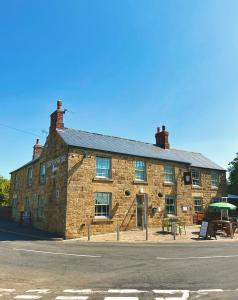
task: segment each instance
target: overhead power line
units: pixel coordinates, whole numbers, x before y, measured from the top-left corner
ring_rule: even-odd
[[[14,127],[1,123],[0,122],[0,126],[3,127],[13,130],[26,134],[36,136],[34,137],[39,137],[43,138],[45,137],[39,134],[24,130]]]

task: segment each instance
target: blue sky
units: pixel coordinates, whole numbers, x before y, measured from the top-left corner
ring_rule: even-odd
[[[171,147],[201,152],[225,168],[238,151],[238,14],[238,1],[142,0],[43,0],[39,1],[25,0],[11,0],[0,2],[0,135],[1,139],[0,156],[0,174],[7,177],[8,173],[31,159],[33,146],[36,136],[4,127],[4,125],[31,132],[44,136],[41,130],[48,130],[50,113],[54,111],[57,99],[62,99],[64,107],[74,112],[65,115],[65,125],[72,128],[118,136],[154,143],[154,136],[157,126],[166,125],[170,133]]]

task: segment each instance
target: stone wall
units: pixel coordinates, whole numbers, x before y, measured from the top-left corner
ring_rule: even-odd
[[[14,198],[16,198],[18,203],[16,211],[12,218],[18,223],[20,219],[20,213],[25,210],[25,199],[28,198],[30,202],[30,209],[32,224],[34,227],[56,233],[64,236],[65,234],[67,187],[67,165],[68,161],[67,150],[67,146],[61,139],[56,132],[50,135],[47,140],[39,158],[26,166],[19,169],[11,174],[11,181],[10,198],[12,203]],[[42,196],[44,200],[44,209],[43,218],[37,218],[37,207],[38,195]],[[46,179],[45,184],[39,184],[39,174],[40,164],[44,162],[46,163]],[[33,170],[33,179],[32,186],[28,188],[27,179],[27,171],[31,166]],[[19,174],[20,180],[20,184],[18,189],[15,191],[13,186],[15,174]]]
[[[176,196],[177,211],[177,215],[188,224],[192,224],[192,220],[194,212],[193,203],[193,197],[198,196],[202,198],[205,206],[210,202],[211,198],[225,196],[225,172],[220,172],[219,180],[220,182],[219,188],[215,189],[211,188],[210,170],[201,169],[201,188],[194,188],[190,185],[184,185],[183,178],[183,173],[188,170],[188,165],[177,163],[166,162],[150,159],[145,159],[147,168],[147,182],[136,182],[134,179],[135,175],[134,168],[134,161],[140,158],[123,155],[105,153],[98,151],[85,151],[75,148],[71,148],[69,152],[68,171],[67,206],[66,231],[66,237],[71,238],[86,235],[88,224],[91,224],[92,234],[108,232],[112,232],[116,230],[116,225],[119,224],[121,230],[125,230],[136,227],[136,197],[140,194],[143,188],[143,194],[147,195],[148,201],[149,213],[148,222],[149,226],[158,226],[161,222],[164,214],[165,200],[166,195]],[[104,220],[95,218],[95,192],[108,192],[112,194],[112,218]],[[96,173],[96,156],[109,157],[112,159],[112,176],[110,180],[102,180],[95,177]],[[175,168],[175,184],[164,184],[164,164],[173,165]],[[152,214],[151,207],[160,208],[162,211]],[[185,205],[188,207],[188,211],[183,213],[182,206]],[[130,191],[130,195],[126,196],[124,191]]]

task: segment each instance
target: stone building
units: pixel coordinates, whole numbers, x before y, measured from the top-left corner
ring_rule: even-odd
[[[11,185],[10,196],[12,203],[12,216],[15,221],[19,221],[24,211],[30,213],[32,226],[56,233],[66,238],[80,237],[87,234],[87,225],[91,224],[92,234],[112,232],[118,224],[121,230],[143,226],[147,222],[149,226],[159,226],[165,214],[173,214],[177,216],[188,224],[192,223],[194,214],[204,210],[209,202],[226,194],[226,178],[225,170],[199,153],[170,149],[168,134],[164,126],[156,131],[154,144],[66,128],[63,122],[64,112],[61,101],[57,101],[57,110],[52,113],[49,134],[43,147],[38,140],[34,146],[32,160],[28,163],[11,173]]]

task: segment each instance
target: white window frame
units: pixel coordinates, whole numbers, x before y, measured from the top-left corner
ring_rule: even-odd
[[[41,184],[45,184],[46,180],[46,164],[43,162],[44,163],[40,163],[39,172],[39,183]],[[45,170],[44,171],[44,172],[41,171]]]
[[[31,167],[27,169],[27,185],[28,187],[32,187],[33,179],[33,171],[32,167]]]
[[[112,194],[108,192],[96,192],[95,195],[95,218],[102,219],[107,219],[111,218],[111,214],[112,200]],[[103,194],[107,195],[108,199],[108,204],[98,204],[96,203],[97,199],[97,196],[99,196],[99,194]],[[99,207],[101,206],[105,206],[106,208],[107,214],[102,214],[102,210],[100,209],[101,212],[99,212]]]
[[[44,199],[42,195],[38,195],[37,200],[37,218],[38,220],[42,220],[44,217]]]
[[[110,179],[111,177],[111,169],[112,165],[111,158],[109,157],[96,156],[96,177],[99,178],[105,178]],[[103,160],[107,160],[109,163],[109,168],[102,168],[104,167],[98,168],[98,161],[99,159]],[[102,170],[106,171],[108,174],[109,175],[105,176],[104,176],[100,174],[104,172]],[[101,173],[100,171],[101,169]]]
[[[146,163],[144,160],[135,160],[134,162],[135,178],[136,181],[139,181],[143,182],[147,180]],[[143,169],[139,168],[136,164],[143,165]],[[143,174],[143,178],[139,176],[137,176],[139,172],[139,174]]]
[[[199,170],[193,169],[191,171],[192,181],[192,185],[196,187],[197,186],[199,186],[200,188],[201,184],[201,172]]]
[[[194,212],[199,213],[199,212],[203,212],[204,209],[203,204],[203,198],[201,197],[193,197],[193,202]],[[200,204],[197,204],[196,200],[197,201],[199,202],[200,200]],[[197,209],[197,207],[199,207],[202,209]]]
[[[176,210],[177,212],[176,205],[176,197],[174,196],[169,195],[165,195],[165,210],[166,214],[171,214],[176,215]],[[173,204],[169,203],[167,203],[167,200],[172,200],[173,202]],[[169,208],[174,207],[174,208],[171,212],[170,208],[169,211],[167,210],[168,206]]]
[[[164,183],[168,183],[173,184],[175,181],[175,170],[173,166],[169,165],[165,165],[164,168]]]
[[[218,173],[214,172],[212,172],[211,175],[211,186],[217,188],[219,187],[219,177]],[[216,180],[214,182],[214,180],[213,176],[216,176]]]

